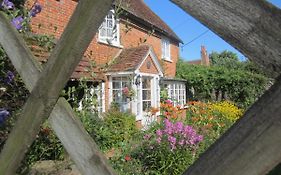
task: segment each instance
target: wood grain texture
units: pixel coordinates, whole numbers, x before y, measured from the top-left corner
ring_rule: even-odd
[[[65,84],[82,57],[84,52],[94,36],[99,26],[110,8],[112,1],[110,0],[105,1],[99,0],[84,0],[79,2],[77,8],[74,13],[58,45],[51,55],[46,68],[41,74],[32,92],[23,109],[22,115],[17,122],[4,147],[0,156],[0,174],[14,174],[27,149],[31,144],[39,130],[40,126],[49,115],[56,102],[60,92],[64,85]],[[69,61],[64,61],[66,57]],[[27,57],[31,55],[27,53]]]
[[[281,77],[279,77],[275,85],[268,90],[246,113],[242,118],[204,153],[184,174],[190,175],[264,175],[279,163],[281,159],[281,151],[280,153],[281,142]],[[281,11],[275,7],[263,0],[238,0],[234,1],[216,0],[171,0],[183,9],[208,27],[255,62],[261,65],[275,75],[279,75],[281,68],[281,34],[280,30],[281,26]]]
[[[233,1],[219,0],[170,0],[173,2],[202,23],[250,59],[262,66],[265,70],[270,72],[277,76],[281,73],[281,34],[280,30],[281,26],[281,10],[270,4],[264,0],[237,0]]]
[[[49,122],[51,126],[69,154],[71,158],[75,163],[81,173],[87,175],[92,175],[91,171],[92,172],[97,172],[97,174],[105,175],[110,174],[112,175],[115,174],[110,166],[106,162],[106,158],[100,153],[99,149],[97,149],[93,140],[85,130],[82,126],[81,121],[76,118],[72,109],[68,107],[69,105],[65,99],[60,98],[58,102],[55,107],[56,111],[52,110],[54,111],[50,114]],[[23,39],[19,34],[13,27],[9,25],[9,22],[1,12],[0,14],[0,42],[3,47],[8,54],[10,59],[23,80],[28,90],[31,91],[39,77],[40,73],[42,72],[42,68],[40,64],[36,61]],[[93,161],[93,157],[98,157],[94,163]],[[79,144],[79,148],[72,146]],[[104,170],[102,172],[99,170]],[[85,150],[87,151],[85,154]]]
[[[63,143],[66,150],[70,150],[69,154],[76,164],[82,174],[87,175],[94,175],[92,174],[101,175],[110,175],[114,174],[114,173],[110,165],[107,164],[107,160],[99,150],[97,145],[93,142],[91,137],[87,134],[81,123],[72,111],[70,106],[67,102],[66,104],[64,99],[60,98],[51,115],[49,121],[52,127],[55,131],[61,142]],[[69,117],[63,117],[63,115],[67,115]]]

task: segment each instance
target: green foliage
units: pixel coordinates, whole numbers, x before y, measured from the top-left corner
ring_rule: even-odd
[[[112,149],[114,147],[120,147],[124,144],[131,140],[137,132],[135,118],[136,117],[131,114],[127,113],[123,113],[116,110],[111,110],[104,114],[103,118],[98,117],[98,116],[88,112],[79,112],[78,114],[90,135],[93,137],[96,142],[100,147],[104,151]]]
[[[35,45],[45,49],[47,52],[51,52],[52,50],[55,46],[55,38],[54,36],[44,35],[36,35],[30,34],[27,34],[23,35],[23,36],[26,42],[30,45]]]
[[[112,166],[116,171],[118,174],[123,175],[133,175],[131,174],[137,175],[141,175],[146,174],[143,170],[141,161],[132,157],[132,149],[137,146],[138,146],[139,141],[143,138],[140,139],[139,136],[141,136],[141,134],[139,134],[134,137],[133,142],[132,141],[129,143],[123,145],[120,149],[119,154],[116,155],[110,158],[110,162]]]
[[[37,136],[37,138],[32,145],[30,150],[28,154],[27,155],[27,162],[31,163],[36,161],[43,160],[62,160],[64,156],[63,157],[64,150],[62,145],[58,138],[57,138],[52,130],[47,126],[43,126]]]
[[[229,51],[224,51],[220,53],[214,52],[212,52],[209,56],[211,65],[213,66],[217,66],[224,67],[228,69],[240,69],[243,63],[238,60],[237,54],[234,53]]]
[[[198,65],[191,65],[184,61],[180,60],[177,66],[177,77],[187,80],[188,86],[189,88],[193,87],[195,93],[194,95],[195,99],[206,101],[214,99],[215,92],[220,92],[225,94],[225,98],[227,98],[242,107],[246,108],[252,104],[264,91],[268,87],[269,79],[265,76],[261,74],[252,72],[242,69],[232,69],[222,66],[213,66],[209,67]],[[231,65],[227,65],[230,67]]]
[[[31,165],[37,161],[50,160],[63,160],[64,158],[64,149],[61,143],[54,133],[49,127],[48,124],[44,124],[44,125],[40,130],[35,141],[34,141],[24,159],[23,164],[21,168],[21,174],[26,171],[28,171],[28,169]]]
[[[101,133],[101,135],[95,135],[97,139],[101,141],[102,145],[106,148],[109,148],[121,146],[123,142],[126,142],[132,139],[132,138],[137,131],[136,125],[135,118],[136,117],[131,114],[127,113],[123,113],[119,111],[113,110],[111,110],[104,115],[104,129]]]

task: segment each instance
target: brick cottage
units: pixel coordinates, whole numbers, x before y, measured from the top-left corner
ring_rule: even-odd
[[[88,96],[97,96],[98,102],[94,109],[101,113],[107,111],[113,103],[118,105],[121,111],[129,111],[136,115],[136,120],[145,124],[150,113],[150,108],[160,108],[160,90],[165,88],[168,92],[168,96],[174,103],[174,105],[184,105],[186,102],[186,90],[185,81],[175,79],[176,70],[176,66],[179,56],[179,44],[183,42],[170,28],[167,24],[160,19],[142,0],[122,0],[115,1],[100,27],[98,32],[93,39],[86,52],[84,57],[74,72],[68,85],[74,85],[77,80],[86,76],[90,90]],[[79,1],[75,0],[38,0],[38,3],[42,5],[43,10],[37,17],[32,19],[32,32],[35,34],[41,34],[52,35],[59,39],[76,6]],[[35,2],[31,0],[27,2],[31,4]],[[96,74],[90,77],[92,71]],[[92,67],[90,62],[94,62],[94,66]]]

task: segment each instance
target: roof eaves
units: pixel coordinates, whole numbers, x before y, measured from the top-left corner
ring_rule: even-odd
[[[125,11],[131,15],[124,15],[131,18],[135,20],[136,20],[144,25],[149,28],[153,28],[160,33],[164,35],[169,38],[171,38],[176,41],[178,41],[178,42],[183,44],[183,41],[174,33],[175,36],[174,36],[167,31],[153,24],[149,21],[145,20],[142,18],[131,12],[127,10]]]

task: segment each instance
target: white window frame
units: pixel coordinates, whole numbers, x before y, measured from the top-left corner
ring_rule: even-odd
[[[111,93],[111,100],[109,101],[113,102],[113,101],[120,105],[120,111],[123,112],[127,112],[131,108],[130,104],[130,100],[128,99],[125,100],[127,101],[122,101],[123,99],[123,88],[125,87],[124,84],[128,83],[131,87],[126,86],[126,87],[131,88],[132,88],[132,81],[130,80],[130,76],[128,75],[123,75],[125,76],[119,75],[121,76],[112,76],[111,79],[110,84],[111,82],[111,90],[110,95]],[[121,93],[119,95],[121,96],[122,100],[120,101],[115,101],[114,96],[114,91],[120,91],[117,93]],[[113,86],[114,82],[120,82],[120,87],[118,88],[116,88]],[[127,108],[128,109],[123,109],[123,106],[121,105],[128,105]],[[119,78],[121,79],[120,81],[116,80],[113,79],[117,79],[115,78]],[[123,80],[124,78],[124,82]],[[126,82],[125,80],[126,78]]]
[[[186,103],[186,87],[185,83],[177,82],[171,82],[167,83],[164,84],[167,84],[168,91],[168,95],[169,99],[171,99],[173,101],[173,105],[175,106],[179,106],[183,107]]]
[[[120,47],[120,33],[119,24],[119,20],[115,18],[115,14],[114,10],[110,10],[108,14],[105,18],[103,22],[99,28],[98,39],[98,41],[102,43],[111,45],[115,46]]]
[[[152,74],[148,73],[142,73],[138,72],[138,73],[140,76],[140,83],[137,88],[136,86],[138,96],[135,103],[139,105],[136,105],[136,120],[141,120],[143,126],[148,126],[148,125],[156,120],[156,117],[158,115],[161,113],[159,111],[156,115],[156,116],[153,117],[151,115],[151,111],[143,111],[143,78],[152,78],[150,79],[151,83],[150,87],[151,89],[151,100],[150,98],[151,103],[151,107],[160,107],[160,92],[159,79],[160,79],[159,75]]]
[[[94,95],[98,96],[97,97],[97,106],[92,105],[90,108],[93,111],[91,112],[98,111],[98,112],[99,115],[104,112],[105,112],[105,83],[100,83],[100,84],[96,86],[97,87],[92,86],[87,89],[86,88],[85,95],[85,99],[88,103],[89,100],[90,104],[92,101],[91,101]],[[84,107],[81,100],[79,103],[78,110],[82,111]]]
[[[150,102],[150,109],[153,105],[153,96],[152,98],[153,89],[154,89],[152,85],[153,85],[153,77],[145,76],[143,76],[141,81],[142,81],[142,89],[141,87],[142,93],[142,101],[141,99],[142,107],[142,112],[148,112],[151,110],[149,109],[148,111],[144,111],[143,109],[144,105],[143,106],[144,102]],[[143,96],[144,91],[148,91],[149,92],[148,96],[149,94],[149,98],[148,99],[144,99]],[[146,79],[149,81],[149,86],[145,88],[143,86],[144,86],[143,82],[145,78]]]
[[[170,46],[170,40],[167,38],[163,37],[161,40],[162,57],[162,59],[169,61],[172,61],[171,57]]]

